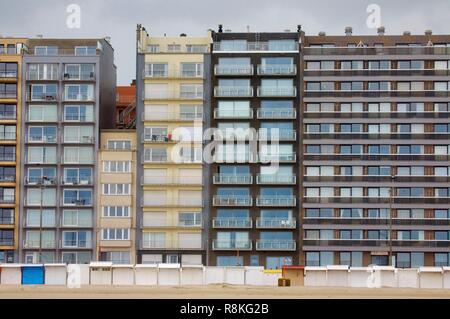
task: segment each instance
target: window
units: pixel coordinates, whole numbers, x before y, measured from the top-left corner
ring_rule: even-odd
[[[64,156],[63,160],[64,164],[92,164],[94,161],[94,151],[92,147],[64,147],[64,148],[63,152]]]
[[[38,46],[34,47],[34,54],[37,55],[57,55],[58,53],[58,47],[56,46]]]
[[[56,190],[51,188],[46,188],[42,189],[36,188],[28,188],[26,194],[26,204],[29,206],[41,206],[39,205],[48,206],[55,206],[56,204]]]
[[[101,260],[104,261],[109,261],[114,263],[115,264],[130,264],[130,252],[128,251],[113,251],[109,252],[101,252]]]
[[[64,121],[67,122],[93,122],[94,120],[93,106],[91,105],[65,105],[64,108]],[[55,109],[55,113],[56,115],[56,111]]]
[[[108,140],[107,147],[108,149],[113,150],[131,150],[131,141],[127,140]]]
[[[64,209],[63,212],[62,225],[66,227],[92,227],[93,223],[93,217],[92,210],[86,209]]]
[[[129,161],[103,161],[103,172],[112,173],[126,173],[131,172],[131,162]]]
[[[18,64],[14,62],[0,62],[0,78],[16,78],[18,74]]]
[[[56,142],[57,128],[56,126],[30,126],[28,127],[28,131],[27,140],[30,142],[35,142],[54,143]]]
[[[102,240],[129,240],[129,229],[121,228],[108,228],[102,230]]]
[[[102,207],[103,217],[130,217],[131,206],[104,206]]]
[[[130,192],[131,184],[103,184],[103,195],[130,195]]]
[[[202,77],[203,75],[203,63],[187,62],[180,64],[181,72],[181,76],[184,77]]]
[[[63,204],[67,206],[88,206],[92,205],[93,193],[92,189],[63,189]]]
[[[306,266],[321,266],[334,265],[334,261],[333,260],[334,256],[333,252],[323,251],[321,252],[306,252]]]
[[[91,84],[66,84],[64,88],[65,94],[65,100],[70,101],[89,101],[94,100],[94,86]]]
[[[10,98],[15,99],[17,96],[17,84],[1,83],[0,84],[0,98]]]
[[[81,56],[86,55],[96,55],[96,47],[94,46],[76,46],[75,49],[75,55]]]
[[[243,266],[244,264],[244,260],[242,256],[217,256],[216,262],[217,266]]]
[[[193,226],[201,226],[202,223],[201,214],[200,212],[179,212],[178,217],[178,225],[181,226],[188,226],[186,227]]]
[[[63,239],[62,243],[62,247],[65,248],[90,248],[91,246],[91,231],[63,231],[62,234]]]
[[[92,168],[86,167],[77,167],[73,168],[67,167],[69,168],[64,168],[64,177],[63,181],[65,185],[85,185],[92,184],[93,182],[93,177]]]
[[[87,80],[94,79],[94,64],[67,64],[63,67],[65,68],[64,79],[79,80]]]
[[[27,152],[27,163],[33,163],[40,164],[38,163],[47,164],[56,164],[56,147],[28,147]]]

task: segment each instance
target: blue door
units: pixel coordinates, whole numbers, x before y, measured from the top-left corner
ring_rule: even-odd
[[[33,267],[27,266],[29,267],[26,266],[22,267],[22,283],[23,285],[40,284],[44,284],[44,267],[37,266]]]

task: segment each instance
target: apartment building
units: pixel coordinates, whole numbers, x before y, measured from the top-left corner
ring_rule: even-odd
[[[131,84],[127,86],[117,86],[116,91],[116,127],[119,128],[131,129],[135,129],[136,121],[136,84],[134,80]]]
[[[242,33],[224,32],[219,25],[219,31],[212,34],[212,51],[205,60],[205,68],[208,72],[205,79],[206,100],[205,105],[205,127],[218,130],[213,139],[218,142],[213,157],[213,163],[204,168],[204,191],[205,203],[204,218],[207,222],[208,264],[222,266],[245,265],[279,268],[283,265],[299,264],[299,242],[300,236],[298,218],[300,207],[300,140],[298,134],[300,127],[299,113],[300,101],[300,59],[299,50],[300,32],[264,33]]]
[[[211,39],[210,35],[202,37],[189,37],[184,34],[176,37],[151,37],[142,26],[138,24],[137,33],[137,113],[139,119],[136,124],[138,143],[137,151],[139,162],[137,166],[138,183],[136,204],[138,223],[137,245],[138,263],[172,263],[195,264],[204,263],[204,244],[202,240],[202,141],[201,137],[203,106],[203,61],[204,53],[208,52]]]
[[[100,134],[100,128],[115,128],[115,97],[116,71],[113,59],[113,49],[107,39],[53,39],[37,38],[28,40],[28,50],[24,54],[22,75],[24,80],[22,93],[23,107],[22,128],[21,177],[21,220],[20,247],[21,262],[29,263],[46,262],[86,263],[96,258],[96,215],[98,211],[96,180]]]
[[[136,263],[135,254],[136,210],[136,142],[137,142],[135,130],[113,129],[115,130],[102,130],[100,138],[101,142],[99,154],[98,173],[99,177],[97,182],[98,192],[97,229],[97,260],[104,261],[110,261],[114,263],[131,264]]]
[[[19,238],[19,208],[20,194],[19,190],[20,172],[20,133],[22,109],[21,107],[22,97],[22,53],[24,48],[26,48],[27,39],[11,38],[0,38],[0,263],[8,263],[17,262],[18,258],[17,253]]]
[[[302,101],[300,117],[302,128],[302,172],[303,186],[301,190],[302,242],[306,265],[342,264],[356,266],[365,266],[372,264],[408,267],[449,265],[450,237],[450,177],[449,173],[450,145],[450,105],[449,86],[450,36],[433,35],[429,30],[423,35],[412,35],[408,32],[395,36],[386,35],[382,27],[375,36],[354,36],[350,27],[343,36],[303,36],[301,49],[302,61]]]

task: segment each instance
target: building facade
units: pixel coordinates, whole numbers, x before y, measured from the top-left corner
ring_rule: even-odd
[[[116,128],[134,129],[136,124],[136,84],[134,80],[129,86],[117,86],[116,93]]]
[[[298,117],[300,102],[299,88],[300,64],[299,46],[300,32],[274,33],[240,33],[222,32],[221,28],[218,33],[212,33],[212,53],[208,55],[206,64],[208,72],[205,82],[207,93],[205,105],[205,127],[215,128],[218,132],[214,139],[221,143],[215,147],[214,161],[205,171],[205,208],[204,218],[208,220],[208,263],[212,265],[241,265],[264,266],[277,269],[283,265],[299,264],[299,226],[297,222],[300,205],[299,173],[300,165],[298,132],[300,124]]]
[[[22,54],[26,46],[27,39],[1,38],[0,41],[0,151],[0,241],[0,263],[10,263],[18,261],[18,257],[17,250],[19,246],[19,230],[20,226],[19,219],[20,185],[20,147],[22,107]]]
[[[136,151],[136,134],[134,130],[115,129],[115,130],[101,130],[101,141],[99,154],[98,171],[99,177],[97,182],[98,192],[97,231],[97,261],[110,261],[114,263],[131,264],[137,263],[135,259],[136,207],[136,166],[137,162]]]
[[[113,59],[113,49],[106,39],[48,39],[38,38],[28,40],[28,50],[24,54],[22,71],[23,81],[22,100],[23,100],[21,170],[23,172],[21,180],[21,204],[20,261],[28,263],[49,262],[86,263],[95,259],[96,243],[95,237],[96,217],[98,210],[96,181],[100,133],[100,128],[114,128],[116,71]]]
[[[137,112],[139,119],[136,124],[138,143],[138,155],[139,163],[137,171],[139,187],[137,193],[138,223],[138,262],[147,263],[166,262],[190,264],[199,264],[204,262],[204,244],[202,240],[202,142],[201,135],[203,107],[203,55],[209,50],[210,36],[200,37],[188,37],[183,34],[178,37],[150,37],[143,27],[138,24],[137,37]]]

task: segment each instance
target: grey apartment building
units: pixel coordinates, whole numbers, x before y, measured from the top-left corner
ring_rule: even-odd
[[[99,132],[101,128],[114,128],[114,121],[116,70],[113,59],[113,49],[107,39],[48,39],[38,38],[28,40],[28,46],[23,58],[23,103],[21,155],[22,168],[20,214],[20,262],[33,263],[48,262],[86,263],[96,259],[96,215],[100,211],[96,200],[97,152],[99,148]]]
[[[277,150],[259,142],[256,156],[251,151],[251,146],[218,146],[213,164],[204,164],[204,210],[208,263],[212,265],[260,265],[278,269],[285,264],[319,266],[334,264],[365,266],[372,264],[406,267],[450,265],[450,101],[449,90],[450,36],[433,35],[429,30],[423,35],[386,35],[382,27],[375,36],[355,36],[349,27],[342,36],[328,36],[322,32],[317,36],[306,36],[299,26],[297,32],[269,33],[252,33],[214,32],[212,49],[205,59],[205,128],[211,127],[220,129],[225,141],[231,138],[233,129],[254,127],[258,134],[244,138],[270,141],[273,136],[279,140]],[[265,159],[279,159],[279,171],[271,171]],[[234,162],[224,161],[225,156],[234,157]]]

